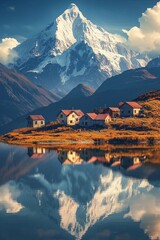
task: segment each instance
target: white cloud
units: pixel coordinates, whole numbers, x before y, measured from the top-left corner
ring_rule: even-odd
[[[20,192],[19,190],[18,190],[16,185],[11,182],[0,187],[0,210],[4,210],[8,213],[17,213],[24,207],[19,203],[17,201],[18,196],[19,198]]]
[[[12,49],[14,48],[20,44],[15,38],[4,38],[0,43],[0,62],[3,64],[7,65],[8,63],[12,63],[17,57],[17,53]]]
[[[128,38],[128,45],[133,49],[138,51],[143,52],[158,54],[160,53],[160,2],[159,2],[152,8],[148,8],[145,13],[144,12],[139,20],[140,26],[138,27],[135,26],[128,31],[126,30],[122,30],[127,34]]]
[[[152,195],[149,192],[148,194],[144,193],[137,198],[137,196],[131,200],[130,205],[130,209],[129,213],[125,215],[125,217],[129,217],[133,219],[134,221],[139,222],[140,222],[140,226],[144,231],[152,240],[159,239],[160,239],[160,196],[158,193],[156,196]]]

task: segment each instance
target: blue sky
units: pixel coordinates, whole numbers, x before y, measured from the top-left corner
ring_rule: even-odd
[[[72,2],[76,4],[87,18],[91,20],[98,25],[103,27],[110,32],[120,33],[122,28],[129,29],[134,26],[138,26],[138,18],[140,18],[143,12],[145,12],[147,8],[152,7],[159,1],[155,0],[75,0],[73,1],[67,0],[7,0],[0,0],[0,39],[9,37],[13,37],[21,41],[25,38],[27,38],[37,32],[38,32],[51,22],[65,10]]]

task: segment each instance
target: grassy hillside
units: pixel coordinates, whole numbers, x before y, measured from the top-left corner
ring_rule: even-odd
[[[136,144],[141,143],[148,144],[152,144],[160,140],[160,111],[159,113],[160,105],[160,91],[154,91],[141,96],[135,100],[143,106],[144,112],[145,117],[141,118],[136,117],[132,118],[121,118],[114,120],[109,124],[108,128],[102,129],[87,129],[64,127],[59,126],[57,123],[53,122],[42,128],[38,129],[25,128],[13,131],[13,132],[6,134],[1,137],[1,140],[13,144],[26,144],[24,145],[32,144],[57,145],[78,144],[82,145],[85,144],[92,145],[96,142],[97,143],[122,144]]]

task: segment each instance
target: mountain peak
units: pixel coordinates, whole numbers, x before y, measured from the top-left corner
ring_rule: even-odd
[[[74,88],[66,95],[64,99],[67,100],[74,99],[78,99],[76,98],[82,99],[82,98],[91,96],[95,91],[95,90],[86,84],[79,84]]]
[[[62,18],[61,17],[66,21],[69,16],[70,21],[75,21],[75,20],[77,17],[84,18],[83,14],[82,13],[79,9],[77,5],[73,3],[72,2],[69,6],[58,18]]]
[[[55,87],[56,84],[57,89],[66,88],[66,91],[71,90],[78,83],[84,82],[96,88],[107,78],[117,74],[128,69],[139,67],[148,61],[145,58],[127,48],[120,37],[111,33],[107,32],[103,29],[99,27],[86,18],[76,5],[73,2],[53,23],[36,35],[17,46],[15,50],[19,58],[16,64],[19,69],[23,69],[22,71],[35,82],[50,89]],[[50,71],[48,74],[48,68]]]
[[[69,8],[77,8],[78,9],[77,5],[75,3],[71,3],[69,6]]]

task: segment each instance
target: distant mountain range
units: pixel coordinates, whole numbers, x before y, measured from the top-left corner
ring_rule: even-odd
[[[35,83],[53,91],[57,91],[64,93],[68,92],[81,83],[84,83],[96,89],[108,78],[129,69],[141,67],[146,65],[148,61],[148,58],[137,53],[131,50],[125,46],[125,41],[119,36],[112,34],[97,26],[87,19],[83,15],[75,4],[71,4],[69,8],[53,22],[39,33],[29,39],[28,39],[14,49],[17,53],[19,57],[15,65],[16,69],[20,71],[28,77]]]
[[[0,112],[1,110],[0,117],[0,126],[1,126],[18,117],[34,110],[35,109],[40,107],[49,105],[51,103],[56,101],[60,99],[60,97],[56,95],[54,95],[50,92],[38,86],[37,86],[24,76],[20,74],[14,70],[11,70],[1,64],[0,65]]]
[[[82,84],[79,85],[69,93],[69,94],[59,101],[51,104],[49,106],[40,108],[32,112],[32,114],[42,114],[46,119],[46,121],[52,121],[56,120],[56,116],[61,109],[72,109],[76,108],[76,109],[80,108],[84,111],[91,111],[96,108],[100,107],[109,106],[117,106],[118,102],[132,100],[145,93],[156,90],[160,90],[160,67],[155,68],[151,68],[147,66],[146,68],[142,68],[131,70],[126,71],[119,75],[112,77],[108,79],[94,92],[91,88],[86,85]],[[0,131],[2,133],[10,131],[15,128],[26,127],[26,116],[24,116],[3,127]]]

